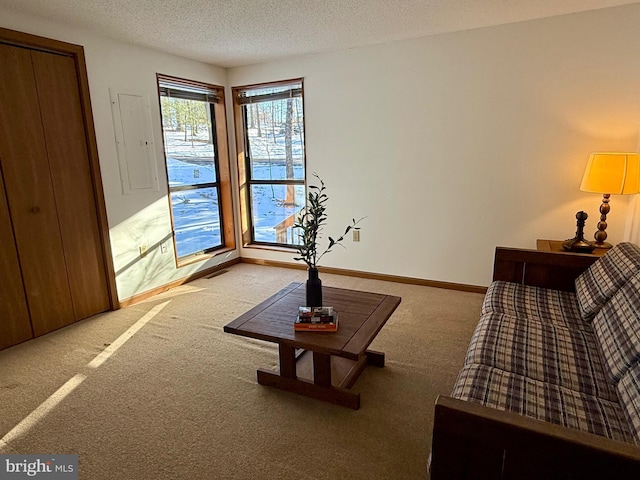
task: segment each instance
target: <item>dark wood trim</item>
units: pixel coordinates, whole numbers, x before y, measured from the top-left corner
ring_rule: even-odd
[[[157,73],[156,75],[158,82],[163,80],[169,83],[173,83],[176,85],[184,85],[202,88],[212,91],[214,95],[218,97],[217,102],[224,104],[224,97],[219,94],[224,92],[224,87],[194,80],[186,79],[165,74]],[[160,88],[158,92],[160,96]]]
[[[119,308],[119,301],[117,291],[115,270],[110,240],[108,220],[99,160],[96,136],[91,103],[88,78],[84,51],[82,47],[76,58],[76,62],[84,119],[88,142],[88,151],[92,176],[99,228],[102,239],[103,253],[103,258],[107,272],[107,281],[109,298],[112,310]]]
[[[525,429],[531,432],[544,435],[559,441],[568,442],[634,461],[640,461],[640,448],[632,444],[614,440],[601,436],[545,422],[514,413],[506,412],[478,404],[457,399],[448,396],[440,395],[436,400],[436,411],[445,412],[444,416],[456,412],[462,416],[469,415],[469,421],[477,417],[483,421],[492,422],[516,429]],[[456,428],[462,431],[467,431],[466,424],[455,422]],[[473,430],[477,436],[481,436],[481,431]]]
[[[236,231],[234,215],[232,185],[227,123],[226,110],[226,104],[223,87],[219,93],[221,101],[214,105],[214,109],[216,120],[216,133],[218,153],[218,172],[221,195],[221,207],[224,221],[223,223],[225,247],[229,249],[236,249],[236,243],[235,237]]]
[[[89,160],[94,193],[94,198],[102,246],[102,255],[105,267],[109,301],[111,310],[119,308],[114,266],[109,234],[109,227],[104,196],[104,191],[101,177],[98,151],[92,109],[84,50],[83,46],[7,29],[0,27],[0,42],[16,46],[69,56],[73,58],[75,63],[85,130],[87,142],[87,152]]]
[[[274,93],[270,93],[259,95],[253,95],[249,97],[238,95],[237,97],[238,103],[245,104],[265,102],[284,99],[290,98],[297,97],[301,96],[302,92],[302,88],[292,88],[288,90],[284,90]]]
[[[119,307],[122,308],[127,307],[140,302],[158,294],[165,292],[171,289],[197,279],[227,268],[240,262],[239,257],[222,263],[218,265],[195,273],[183,278],[163,285],[142,293],[133,296],[123,300],[120,302]]]
[[[499,410],[441,395],[437,398],[435,407],[431,467],[431,479],[483,479],[487,478],[522,479],[552,478],[557,479],[593,479],[610,478],[615,471],[615,478],[625,479],[640,478],[640,447],[573,429],[563,427],[513,413]]]
[[[235,104],[236,92],[246,90],[250,90],[260,88],[271,88],[294,83],[297,82],[303,84],[304,77],[297,77],[299,78],[294,78],[276,81],[237,86],[232,87],[233,95]],[[302,86],[303,94],[304,97],[304,86]]]
[[[407,284],[424,286],[475,293],[486,293],[488,287],[430,280],[418,278],[375,273],[330,267],[319,267],[320,272],[325,273],[363,278]],[[306,264],[287,262],[241,257],[239,262],[258,265],[306,270]]]
[[[495,252],[493,281],[498,280],[521,284],[567,291],[575,291],[575,279],[600,257],[595,255],[564,252],[550,252],[534,250],[502,247],[497,247]]]
[[[48,38],[26,33],[0,27],[0,42],[15,46],[28,48],[42,51],[70,56],[74,56],[80,53],[84,54],[82,46]]]
[[[242,132],[244,132],[244,125],[242,111],[242,105],[233,100],[233,112],[234,134],[236,146],[236,154],[238,178],[239,206],[241,234],[241,238],[242,244],[250,244],[251,240],[251,236],[249,218],[250,213],[249,206],[250,199],[249,186],[247,178],[244,136]],[[232,97],[236,99],[236,86],[232,90]]]

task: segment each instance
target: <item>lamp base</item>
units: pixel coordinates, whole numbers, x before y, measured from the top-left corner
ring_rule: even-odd
[[[593,241],[588,243],[594,247],[594,248],[605,249],[609,249],[613,247],[613,245],[607,242],[601,242]]]
[[[606,218],[607,220],[607,215],[610,211],[610,194],[604,193],[602,203],[599,210],[601,214],[600,220],[597,226],[597,230],[594,235],[595,241],[590,243],[596,248],[603,249],[608,249],[613,248],[611,244],[605,241],[607,237],[606,229],[607,225]]]

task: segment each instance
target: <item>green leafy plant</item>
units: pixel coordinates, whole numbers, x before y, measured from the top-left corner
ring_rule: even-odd
[[[318,263],[323,256],[328,253],[337,245],[344,247],[341,242],[344,240],[347,233],[353,229],[359,229],[358,225],[365,217],[358,220],[352,219],[352,223],[346,227],[345,231],[339,238],[335,239],[330,236],[328,238],[328,245],[326,249],[320,253],[318,241],[321,237],[321,233],[324,225],[327,219],[326,208],[326,203],[328,199],[324,182],[315,172],[314,175],[321,185],[308,185],[307,205],[305,209],[301,211],[294,224],[293,227],[299,229],[299,235],[300,243],[295,247],[300,256],[293,259],[297,261],[304,261],[309,268],[317,268]]]

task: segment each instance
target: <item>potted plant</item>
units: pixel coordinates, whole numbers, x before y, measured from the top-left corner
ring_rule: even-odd
[[[346,227],[345,231],[339,238],[335,239],[329,236],[327,249],[322,250],[318,243],[323,227],[327,220],[326,205],[328,199],[324,182],[315,172],[314,175],[321,185],[308,185],[307,205],[305,209],[301,210],[293,226],[298,229],[300,242],[295,248],[300,255],[293,260],[306,262],[308,269],[308,279],[306,283],[306,306],[313,307],[322,306],[322,294],[321,281],[318,276],[318,264],[322,257],[329,252],[337,245],[343,246],[342,242],[349,231],[353,229],[358,229],[357,225],[362,221],[364,217],[358,220],[352,219],[352,223]]]

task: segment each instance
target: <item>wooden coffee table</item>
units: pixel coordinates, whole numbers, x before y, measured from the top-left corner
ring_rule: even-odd
[[[355,409],[360,407],[360,394],[350,390],[364,368],[367,364],[384,367],[385,354],[366,349],[400,303],[401,297],[328,287],[323,287],[323,304],[332,306],[339,315],[338,331],[333,333],[323,332],[295,332],[293,325],[299,307],[305,304],[305,286],[301,283],[293,283],[239,317],[224,327],[225,332],[272,342],[279,344],[279,371],[257,370],[258,384],[267,385]]]

